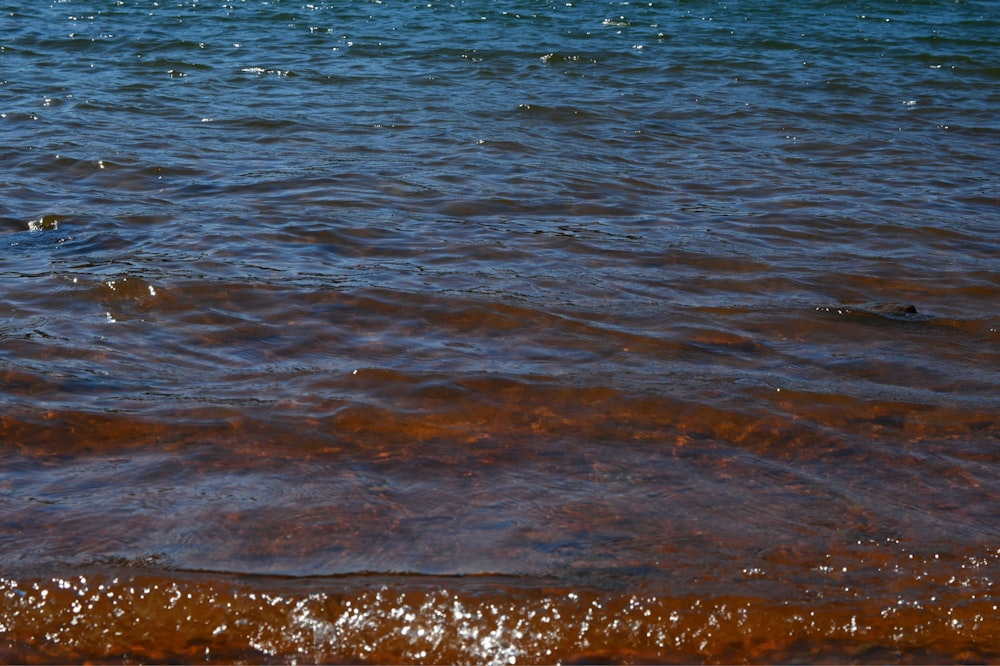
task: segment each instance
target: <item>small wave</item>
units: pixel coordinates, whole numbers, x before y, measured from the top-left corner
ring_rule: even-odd
[[[221,574],[144,572],[156,559],[133,562],[127,568],[62,572],[48,576],[0,577],[0,623],[5,635],[4,659],[11,661],[64,661],[99,660],[208,662],[303,660],[314,662],[443,663],[542,663],[727,662],[772,663],[806,660],[887,661],[910,660],[959,661],[996,659],[1000,633],[988,570],[997,560],[993,552],[946,555],[914,553],[890,540],[863,548],[872,559],[867,567],[880,578],[869,588],[853,583],[855,559],[843,563],[837,555],[821,557],[812,564],[819,577],[840,582],[839,595],[803,587],[797,596],[778,602],[762,592],[767,569],[750,567],[721,594],[673,594],[652,590],[640,593],[616,592],[552,581],[485,576],[454,578],[371,575],[291,580],[237,577]]]

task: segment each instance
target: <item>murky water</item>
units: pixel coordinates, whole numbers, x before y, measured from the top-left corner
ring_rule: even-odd
[[[1000,167],[999,16],[995,2],[531,2],[161,2],[0,2],[0,660],[11,662],[832,662],[950,662],[1000,659],[996,588],[1000,555]]]

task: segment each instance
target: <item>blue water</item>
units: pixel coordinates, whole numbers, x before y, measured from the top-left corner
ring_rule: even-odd
[[[1000,334],[1000,6],[995,2],[396,2],[390,1],[0,2],[0,660],[537,662],[562,661],[951,661],[997,659],[994,574],[999,552]]]

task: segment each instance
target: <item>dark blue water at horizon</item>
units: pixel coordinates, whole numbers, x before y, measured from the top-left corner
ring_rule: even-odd
[[[0,2],[0,646],[2,661],[734,662],[996,660],[999,468],[1000,172],[1000,5],[992,1],[744,2],[383,2],[375,1]]]

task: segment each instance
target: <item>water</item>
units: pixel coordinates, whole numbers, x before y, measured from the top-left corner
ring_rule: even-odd
[[[736,2],[380,2],[67,0],[0,2],[0,378],[0,661],[736,662],[998,660],[1000,373],[1000,68],[1000,9],[995,1]]]

